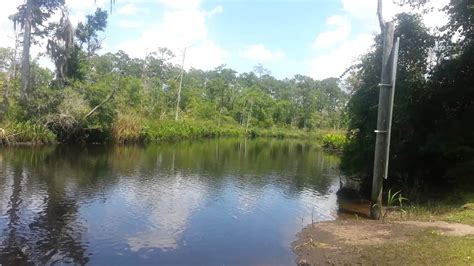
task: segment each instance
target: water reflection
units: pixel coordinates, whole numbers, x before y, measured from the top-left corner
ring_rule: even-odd
[[[338,158],[323,153],[313,144],[299,141],[222,139],[143,146],[32,147],[6,148],[0,151],[0,264],[31,262],[46,264],[57,262],[81,264],[118,264],[181,263],[228,264],[291,263],[294,258],[289,246],[297,230],[312,220],[332,219],[335,208],[334,190],[337,186]]]

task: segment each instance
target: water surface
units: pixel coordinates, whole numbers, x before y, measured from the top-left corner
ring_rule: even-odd
[[[286,265],[294,263],[295,258],[290,246],[297,232],[311,221],[329,220],[335,216],[336,204],[335,191],[339,186],[338,158],[324,153],[315,145],[302,141],[257,139],[253,140],[233,139],[216,139],[140,146],[74,146],[1,148],[0,155],[0,264],[31,262],[43,264],[66,263],[99,265],[180,264],[233,265],[265,264]]]

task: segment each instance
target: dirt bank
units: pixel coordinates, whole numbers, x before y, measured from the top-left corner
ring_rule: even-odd
[[[292,244],[294,251],[297,255],[297,263],[301,265],[338,265],[359,264],[379,265],[396,264],[400,265],[413,264],[437,264],[474,265],[474,226],[456,223],[451,223],[440,221],[429,222],[411,221],[391,221],[385,222],[362,219],[351,219],[317,223],[302,230],[297,236],[297,240]]]

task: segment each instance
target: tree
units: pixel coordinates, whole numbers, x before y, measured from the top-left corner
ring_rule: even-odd
[[[270,75],[270,71],[268,69],[264,68],[264,66],[261,63],[257,64],[254,68],[254,73],[258,74],[259,79],[263,78],[261,77],[265,75]]]
[[[23,32],[23,46],[21,66],[21,93],[20,102],[23,106],[27,106],[28,102],[28,96],[30,89],[29,80],[30,82],[30,52],[31,42],[36,40],[32,36],[43,37],[47,34],[48,30],[44,25],[44,22],[48,20],[57,9],[64,5],[64,0],[26,0],[26,3],[17,7],[18,12],[10,17],[14,24],[15,31],[18,24]]]
[[[53,34],[48,41],[47,46],[47,53],[53,61],[55,65],[56,69],[56,79],[64,82],[65,78],[68,73],[68,62],[73,52],[74,44],[74,29],[70,21],[66,10],[61,10],[61,17],[59,22],[50,24],[50,28],[54,28]]]
[[[107,25],[107,21],[108,15],[107,11],[98,8],[93,15],[87,15],[85,23],[79,22],[76,29],[76,36],[80,49],[85,48],[87,53],[88,57],[92,56],[97,50],[101,48],[101,40],[100,40],[97,32],[104,31]]]
[[[419,195],[419,190],[437,188],[447,189],[462,186],[471,186],[474,169],[474,142],[474,130],[468,114],[472,114],[474,110],[473,68],[471,63],[473,59],[472,28],[473,14],[464,0],[453,0],[444,10],[449,14],[450,22],[435,36],[431,35],[428,29],[423,25],[419,16],[411,14],[399,14],[396,18],[395,36],[400,36],[400,50],[394,108],[389,175],[388,185],[392,187],[397,186],[402,189],[414,199]],[[378,81],[380,56],[380,37],[376,37],[377,45],[373,51],[364,56],[357,70],[351,83],[357,86],[348,105],[349,127],[349,141],[342,158],[342,167],[349,174],[359,175],[365,183],[365,189],[370,188],[374,142],[374,132],[376,117],[377,95],[376,85]],[[435,47],[441,56],[437,61],[429,61]],[[456,34],[460,34],[456,40],[451,37]]]
[[[17,69],[19,64],[18,55],[18,48],[20,44],[18,40],[18,36],[15,31],[15,45],[14,49],[6,48],[0,48],[0,71],[3,75],[3,90],[2,101],[0,107],[0,121],[3,121],[5,117],[8,112],[10,103],[9,99],[10,97],[10,92],[16,80],[17,74]]]

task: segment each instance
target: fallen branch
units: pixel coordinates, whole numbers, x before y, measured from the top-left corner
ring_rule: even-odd
[[[312,238],[309,238],[311,239],[307,242],[300,245],[295,246],[294,249],[295,250],[304,246],[308,244],[312,244],[313,242]]]
[[[84,116],[83,120],[85,120],[89,118],[95,111],[104,105],[111,100],[116,92],[116,87],[113,87],[111,94],[102,102],[96,106]]]

